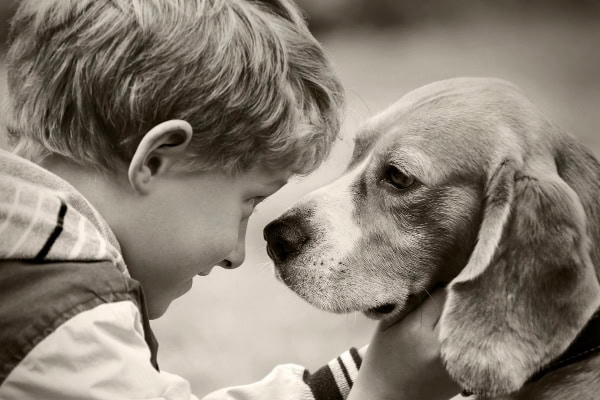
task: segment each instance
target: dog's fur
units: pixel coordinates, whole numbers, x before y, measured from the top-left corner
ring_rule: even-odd
[[[600,357],[595,356],[557,370],[532,383],[524,384],[537,371],[564,352],[600,305],[600,164],[582,145],[546,119],[514,85],[497,79],[460,78],[431,84],[411,92],[385,111],[367,122],[356,137],[354,154],[346,173],[337,181],[304,197],[264,231],[270,247],[285,235],[302,235],[301,241],[284,257],[275,257],[277,271],[282,280],[307,301],[323,309],[338,312],[363,311],[369,316],[394,320],[402,317],[439,283],[448,283],[448,295],[441,319],[441,355],[453,379],[484,399],[593,399],[600,393]],[[409,189],[399,189],[391,185],[385,172],[392,166],[417,180]]]

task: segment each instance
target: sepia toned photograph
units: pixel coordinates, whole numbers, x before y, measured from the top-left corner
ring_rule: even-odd
[[[0,0],[0,400],[132,399],[199,400],[599,400],[600,383],[600,2],[592,0],[422,1],[390,0]]]

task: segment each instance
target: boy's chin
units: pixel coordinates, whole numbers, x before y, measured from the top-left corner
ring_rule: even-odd
[[[192,279],[191,279],[176,287],[178,288],[173,289],[170,295],[165,295],[161,296],[153,301],[148,293],[146,293],[146,300],[149,318],[150,320],[156,319],[160,317],[165,314],[167,310],[173,301],[187,293],[192,287],[193,283]]]
[[[165,314],[167,310],[169,305],[166,305],[166,306],[159,309],[153,308],[149,308],[148,311],[148,318],[151,320],[157,319],[164,315]]]
[[[172,300],[168,301],[154,302],[147,302],[148,318],[151,320],[157,319],[164,315],[171,304]]]

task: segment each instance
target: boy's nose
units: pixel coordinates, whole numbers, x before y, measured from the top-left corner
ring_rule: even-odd
[[[220,267],[227,269],[233,269],[241,266],[245,259],[245,240],[247,225],[247,221],[240,225],[239,229],[237,242],[235,247],[231,254],[224,260],[217,265],[222,266]]]
[[[225,259],[218,264],[220,268],[221,267],[227,269],[233,269],[238,267],[243,264],[246,257],[246,253],[243,245],[241,249],[236,249]]]
[[[240,249],[238,245],[233,253],[232,253],[224,260],[217,265],[222,266],[220,267],[227,269],[234,269],[242,265],[245,259],[245,250],[243,244]]]
[[[290,215],[281,217],[273,221],[266,226],[263,231],[264,237],[267,242],[267,252],[270,258],[275,262],[284,262],[291,255],[300,251],[303,246],[309,239],[309,235],[300,217],[296,215]]]

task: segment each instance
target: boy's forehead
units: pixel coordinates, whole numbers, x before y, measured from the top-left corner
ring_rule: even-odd
[[[287,175],[289,176],[283,177],[277,177],[268,182],[272,186],[282,186],[288,183],[289,179],[291,176],[291,174]]]
[[[275,170],[277,171],[262,168],[251,170],[241,178],[258,183],[266,186],[275,187],[280,187],[286,184],[293,174],[288,170]]]

